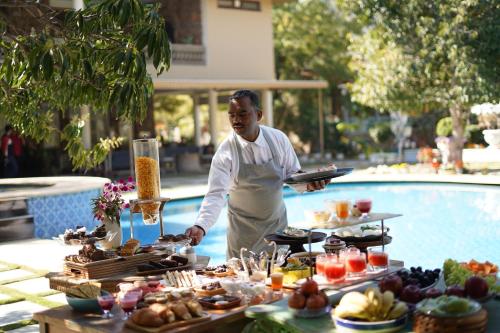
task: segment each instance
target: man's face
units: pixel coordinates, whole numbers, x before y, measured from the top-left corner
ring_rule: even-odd
[[[262,112],[258,110],[253,106],[249,97],[244,97],[237,99],[232,99],[229,104],[229,111],[228,113],[230,122],[232,127],[237,134],[247,139],[251,139],[256,134],[258,125],[258,121],[262,118]]]

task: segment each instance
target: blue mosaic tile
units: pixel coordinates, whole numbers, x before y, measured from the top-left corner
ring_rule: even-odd
[[[93,218],[91,206],[91,199],[97,197],[100,193],[99,189],[82,192],[42,197],[36,197],[28,199],[28,210],[30,214],[34,216],[35,233],[35,237],[40,238],[50,238],[55,237],[62,233],[64,233],[65,229],[72,228],[74,229],[76,225],[81,225],[90,230],[94,229],[98,223]]]

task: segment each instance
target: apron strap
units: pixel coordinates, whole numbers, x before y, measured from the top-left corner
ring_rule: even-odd
[[[239,164],[240,166],[244,164],[242,152],[241,146],[238,140],[237,135],[234,131],[233,133],[234,139],[238,155]]]
[[[261,126],[260,129],[262,132],[264,136],[265,141],[267,142],[269,148],[270,148],[272,156],[272,159],[274,159],[278,157],[278,154],[276,148],[271,142],[269,135],[266,130],[264,130]]]

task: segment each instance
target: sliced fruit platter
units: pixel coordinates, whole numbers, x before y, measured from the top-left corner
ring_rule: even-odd
[[[372,332],[395,332],[403,328],[407,320],[408,307],[404,302],[400,302],[395,299],[395,295],[390,291],[381,292],[378,288],[367,288],[364,293],[356,291],[350,292],[344,295],[337,306],[332,313],[338,332]]]

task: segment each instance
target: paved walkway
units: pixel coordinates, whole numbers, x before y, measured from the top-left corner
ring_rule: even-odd
[[[51,307],[62,305],[66,303],[64,294],[49,289],[48,279],[44,277],[47,272],[61,271],[64,257],[69,254],[73,254],[77,248],[63,245],[57,241],[33,239],[20,241],[4,243],[0,244],[0,333],[5,331],[18,333],[25,332],[38,332],[38,325],[31,319],[33,313]],[[433,169],[404,165],[393,167],[383,167],[363,169],[348,176],[337,179],[336,182],[360,181],[364,182],[381,181],[441,181],[448,182],[494,184],[500,185],[500,175],[479,176],[475,175],[465,175],[433,174]],[[206,192],[208,175],[204,174],[194,175],[167,175],[162,178],[162,195],[172,198],[178,198],[200,196]]]

